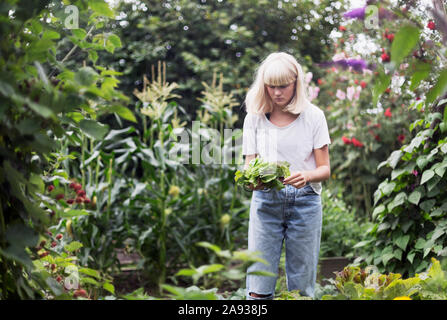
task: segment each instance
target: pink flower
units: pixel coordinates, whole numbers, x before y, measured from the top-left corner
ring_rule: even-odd
[[[319,93],[320,89],[319,87],[308,87],[308,92],[309,100],[311,101],[316,98],[317,98]]]
[[[341,89],[337,89],[336,96],[338,99],[343,100],[347,97],[346,96],[345,92],[340,90]]]
[[[305,79],[304,79],[306,84],[310,83],[310,80],[311,82],[313,76],[312,72],[309,72],[305,74]]]
[[[361,91],[362,91],[362,87],[361,86],[357,86],[354,94],[354,99],[357,100],[359,99]]]
[[[346,96],[351,102],[355,93],[355,89],[352,85],[351,87],[348,87],[347,90]]]

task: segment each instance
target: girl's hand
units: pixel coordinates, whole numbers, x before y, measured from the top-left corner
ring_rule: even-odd
[[[284,179],[283,184],[289,184],[297,188],[301,188],[305,186],[306,184],[310,179],[309,174],[308,176],[307,172],[297,171],[299,172],[294,172],[288,177]]]

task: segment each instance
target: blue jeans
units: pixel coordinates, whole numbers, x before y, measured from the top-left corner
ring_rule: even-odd
[[[253,191],[250,208],[250,215],[248,237],[248,251],[260,251],[260,257],[267,261],[268,265],[260,262],[256,262],[248,268],[246,282],[246,299],[261,299],[250,296],[250,292],[266,296],[262,299],[273,299],[275,291],[277,277],[272,277],[257,275],[250,275],[249,272],[260,271],[267,271],[277,274],[284,240],[286,258],[285,262],[287,285],[288,291],[299,290],[300,295],[313,297],[315,285],[320,244],[322,221],[322,213],[321,198],[309,184],[299,189],[287,184],[282,190],[271,189],[257,190]]]

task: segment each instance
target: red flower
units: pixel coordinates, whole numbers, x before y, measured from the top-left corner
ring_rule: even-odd
[[[362,147],[364,146],[363,143],[360,142],[360,141],[353,137],[352,140],[352,144],[357,147]]]
[[[360,86],[364,89],[367,85],[368,84],[364,81],[361,81],[360,84]]]
[[[55,186],[54,188],[54,185],[50,185],[48,186],[48,190],[50,193],[53,189],[54,191]]]
[[[389,34],[385,37],[390,41],[388,42],[392,42],[394,39],[394,34]]]
[[[339,26],[339,31],[343,31],[342,32],[347,30],[345,26]]]
[[[392,114],[390,108],[387,108],[385,111],[384,115],[387,117],[391,118],[392,116]]]
[[[342,136],[342,139],[345,145],[346,143],[347,145],[352,143],[352,141],[348,138],[344,136]]]
[[[427,27],[431,30],[435,30],[436,28],[435,23],[433,21],[429,21],[427,25]]]
[[[318,79],[317,81],[318,85],[322,85],[323,84],[323,80],[322,79]]]
[[[390,57],[387,53],[383,53],[381,56],[382,62],[388,62],[390,61]]]

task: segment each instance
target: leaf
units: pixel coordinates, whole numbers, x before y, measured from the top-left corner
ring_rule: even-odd
[[[405,251],[406,248],[410,239],[410,237],[409,235],[405,235],[400,237],[395,241],[395,242],[398,247]]]
[[[427,78],[430,73],[431,69],[431,65],[426,63],[423,63],[418,61],[414,66],[415,70],[414,74],[412,75],[410,89],[412,91],[416,89],[420,82],[426,78]]]
[[[409,25],[407,25],[399,29],[395,36],[391,46],[391,61],[394,62],[395,66],[399,66],[402,60],[410,54],[417,43],[418,43],[420,32],[419,28]]]
[[[382,205],[377,206],[374,210],[372,214],[372,219],[375,220],[377,216],[378,215],[386,210],[386,209],[385,205],[381,204]]]
[[[425,100],[426,105],[428,105],[432,103],[435,99],[445,93],[447,89],[447,70],[443,70],[440,74],[436,83],[429,91],[426,96],[426,102]]]
[[[394,254],[392,253],[387,253],[382,256],[382,261],[385,266],[389,261],[390,260],[393,258],[394,258]]]
[[[431,200],[427,200],[422,202],[422,203],[418,206],[426,212],[430,212],[431,208],[432,209],[436,202],[436,200],[432,199]]]
[[[391,76],[386,74],[382,72],[380,72],[378,77],[376,79],[375,84],[372,90],[373,98],[373,105],[377,105],[378,100],[380,96],[389,86],[391,82]]]
[[[112,9],[110,9],[109,5],[103,0],[91,0],[88,2],[91,9],[97,13],[103,16],[109,17],[110,18],[114,18],[114,13]]]
[[[64,248],[64,250],[69,252],[73,252],[83,247],[83,244],[77,241],[74,241],[70,243],[65,245]]]
[[[410,195],[408,199],[409,202],[415,204],[417,206],[420,200],[422,195],[420,191],[418,190],[414,190]]]
[[[132,122],[137,123],[136,117],[135,116],[132,112],[132,111],[127,108],[123,106],[113,106],[109,108],[108,107],[108,112],[113,112],[117,113],[120,117],[124,119]]]
[[[78,272],[97,278],[99,281],[101,278],[100,273],[96,270],[88,268],[81,268],[77,270],[80,271]],[[64,247],[66,250],[71,252],[76,250],[80,248],[79,243],[75,245],[77,246],[73,246],[73,248],[68,248],[71,249],[75,248],[75,250],[67,250],[66,247]],[[82,243],[81,246],[82,248]]]
[[[108,125],[103,124],[93,120],[88,120],[84,119],[79,122],[79,126],[82,131],[86,134],[92,138],[99,140],[103,139],[104,136],[108,133],[109,129]]]
[[[59,211],[59,217],[62,218],[69,218],[78,216],[82,216],[89,215],[89,214],[87,211],[78,209],[68,209],[68,208],[62,211]]]
[[[423,184],[431,179],[435,174],[436,173],[432,170],[427,170],[423,172],[420,184],[422,185]]]
[[[89,87],[95,83],[99,76],[95,70],[90,67],[82,67],[75,73],[74,80],[79,84],[83,86]]]
[[[114,284],[108,283],[110,282],[106,282],[103,284],[103,288],[112,294],[115,295],[115,289],[113,285]]]
[[[122,47],[121,41],[119,37],[118,36],[114,34],[110,34],[107,39],[107,40],[111,42],[115,48],[119,48]]]

